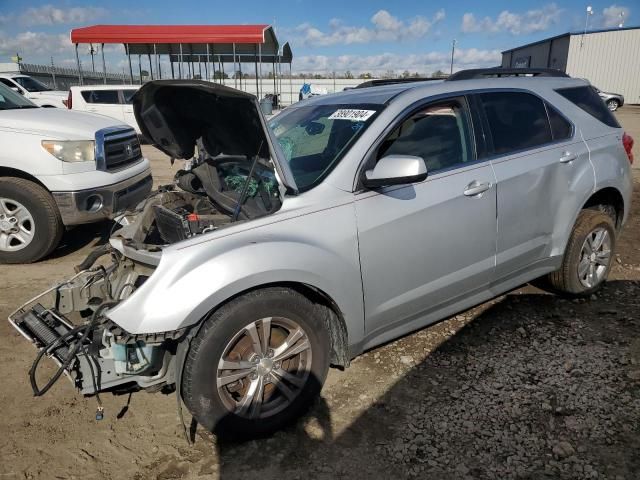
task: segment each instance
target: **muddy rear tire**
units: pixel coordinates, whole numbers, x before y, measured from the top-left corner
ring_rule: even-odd
[[[616,240],[616,230],[612,218],[602,211],[587,209],[580,212],[566,248],[561,268],[548,276],[548,281],[554,289],[560,292],[575,296],[587,296],[598,290],[604,283],[611,269]]]

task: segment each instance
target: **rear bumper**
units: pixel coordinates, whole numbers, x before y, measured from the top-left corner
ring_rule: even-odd
[[[133,207],[149,195],[153,183],[150,168],[137,175],[114,184],[97,188],[66,192],[53,192],[53,196],[65,225],[74,225],[94,222],[108,218],[112,218],[117,214]]]

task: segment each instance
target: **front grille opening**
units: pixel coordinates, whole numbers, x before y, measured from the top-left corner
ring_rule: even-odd
[[[112,171],[121,169],[138,162],[142,157],[142,153],[138,137],[132,129],[128,135],[127,132],[117,132],[113,134],[105,136],[104,143],[104,148],[105,166],[107,171]]]

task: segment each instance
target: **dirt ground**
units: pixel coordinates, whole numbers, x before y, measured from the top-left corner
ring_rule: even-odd
[[[358,357],[347,371],[331,370],[321,398],[304,420],[268,439],[241,444],[222,445],[198,429],[194,446],[185,443],[177,416],[175,395],[137,393],[130,398],[104,395],[105,419],[95,421],[96,399],[79,397],[70,383],[62,379],[44,398],[33,398],[27,375],[36,351],[4,321],[0,321],[0,406],[0,479],[163,479],[392,478],[590,478],[633,479],[640,468],[640,214],[640,170],[635,170],[634,205],[630,221],[618,243],[616,259],[609,283],[596,297],[571,302],[529,286]],[[45,261],[30,266],[0,266],[0,320],[33,295],[69,276],[92,248],[107,238],[108,223],[75,229],[66,236],[64,245]],[[640,164],[640,107],[624,107],[617,115],[636,140],[636,164]],[[157,183],[167,183],[177,167],[150,147],[143,148],[152,161]]]

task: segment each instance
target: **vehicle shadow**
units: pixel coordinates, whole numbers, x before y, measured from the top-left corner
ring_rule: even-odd
[[[59,246],[46,258],[49,259],[54,259],[63,257],[89,246],[96,247],[106,244],[108,242],[113,225],[113,222],[109,220],[99,222],[79,225],[65,231]]]
[[[295,425],[267,438],[237,444],[214,437],[211,462],[217,462],[220,479],[333,478],[432,478],[436,479],[515,478],[597,478],[590,471],[598,471],[600,478],[633,478],[640,467],[640,379],[633,376],[640,372],[640,321],[639,308],[640,281],[611,281],[594,299],[570,300],[537,291],[509,294],[470,318],[468,324],[402,371],[394,384],[352,421],[336,419],[324,397]],[[400,364],[399,351],[417,358],[423,350],[416,334],[369,352],[354,365],[362,385],[395,371],[388,364]],[[361,391],[353,391],[349,399],[342,388],[340,404],[356,403]]]

